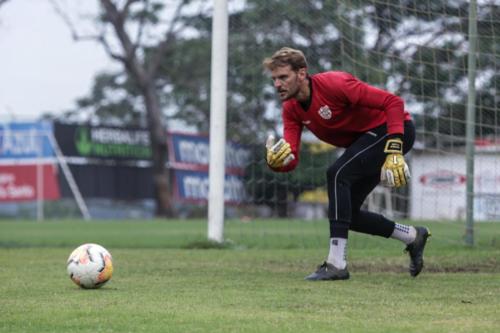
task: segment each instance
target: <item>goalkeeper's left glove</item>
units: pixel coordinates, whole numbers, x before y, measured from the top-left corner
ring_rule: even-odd
[[[391,187],[398,187],[406,185],[410,177],[410,172],[408,166],[405,161],[403,155],[403,143],[401,137],[394,137],[388,139],[385,146],[384,151],[387,154],[385,162],[382,167],[381,172],[381,182],[385,185]]]
[[[286,165],[296,158],[294,156],[291,152],[291,148],[289,143],[282,138],[275,145],[274,141],[274,137],[270,136],[267,140],[266,145],[267,153],[266,158],[268,165],[272,168],[280,168]]]

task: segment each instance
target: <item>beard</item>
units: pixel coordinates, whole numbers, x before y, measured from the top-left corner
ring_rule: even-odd
[[[281,101],[285,101],[296,97],[299,91],[299,87],[298,86],[288,89],[282,89],[278,90],[278,93]]]

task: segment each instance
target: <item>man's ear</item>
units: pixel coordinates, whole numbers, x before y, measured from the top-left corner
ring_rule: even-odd
[[[298,77],[302,80],[304,80],[307,76],[307,68],[300,68],[297,72]]]

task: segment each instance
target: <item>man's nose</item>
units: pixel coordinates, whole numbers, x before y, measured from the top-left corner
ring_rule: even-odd
[[[279,79],[275,79],[274,82],[274,86],[275,88],[279,88],[281,85],[281,81]]]

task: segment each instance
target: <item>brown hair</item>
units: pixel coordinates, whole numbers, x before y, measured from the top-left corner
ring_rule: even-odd
[[[290,65],[293,70],[297,71],[302,68],[307,68],[307,61],[302,51],[298,50],[288,47],[284,47],[272,54],[272,57],[264,59],[263,64],[264,67],[269,70],[274,70],[275,68]]]

